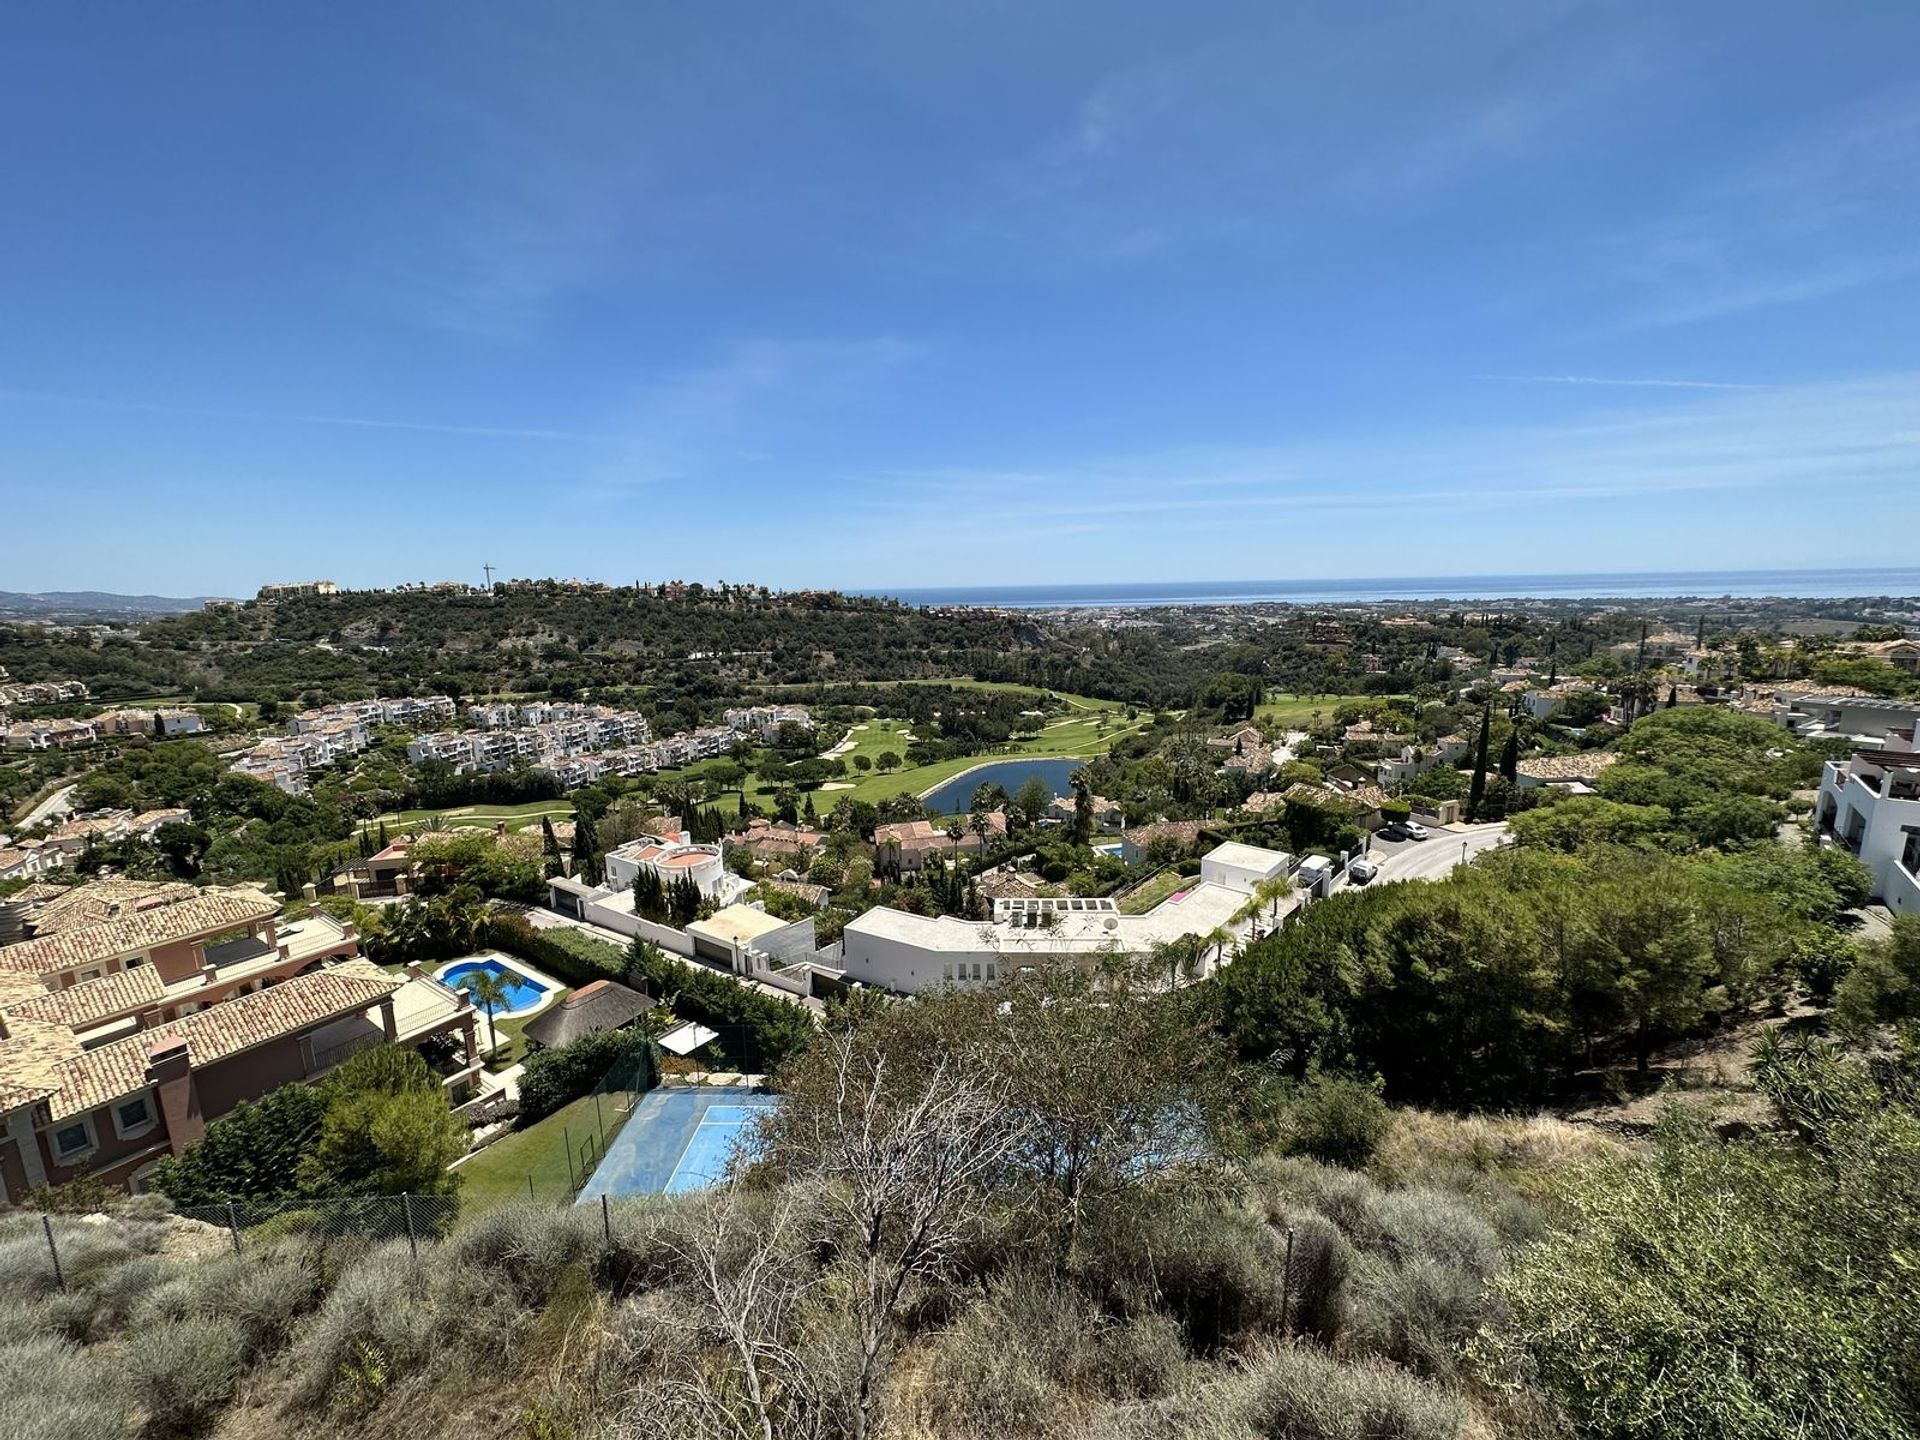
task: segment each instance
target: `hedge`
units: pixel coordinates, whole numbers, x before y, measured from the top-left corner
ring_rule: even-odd
[[[527,1057],[519,1086],[519,1125],[524,1126],[555,1112],[569,1102],[594,1090],[605,1078],[614,1082],[609,1088],[647,1090],[658,1082],[650,1035],[626,1028],[587,1034],[555,1049],[536,1051]]]
[[[490,945],[532,963],[575,989],[597,980],[621,980],[627,971],[626,952],[617,946],[570,928],[538,930],[519,914],[506,913],[489,917],[487,938]]]

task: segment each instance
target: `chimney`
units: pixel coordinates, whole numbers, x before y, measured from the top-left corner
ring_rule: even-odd
[[[205,1125],[193,1080],[187,1041],[175,1032],[158,1037],[149,1051],[148,1082],[156,1089],[172,1152],[176,1155],[205,1136]]]

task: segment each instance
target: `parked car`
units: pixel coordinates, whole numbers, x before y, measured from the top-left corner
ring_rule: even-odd
[[[1406,821],[1399,828],[1400,832],[1405,838],[1416,841],[1424,841],[1430,837],[1430,832],[1427,827],[1412,821]]]
[[[1363,885],[1368,883],[1377,876],[1379,868],[1376,862],[1366,857],[1360,857],[1351,862],[1348,871],[1348,877],[1352,883]]]

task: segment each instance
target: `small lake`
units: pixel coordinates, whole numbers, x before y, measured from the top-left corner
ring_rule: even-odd
[[[941,784],[924,797],[924,804],[942,814],[966,813],[970,808],[973,795],[981,785],[998,784],[1010,797],[1031,779],[1038,778],[1048,789],[1050,796],[1060,796],[1071,792],[1070,777],[1088,762],[1072,757],[1013,759],[985,763]]]

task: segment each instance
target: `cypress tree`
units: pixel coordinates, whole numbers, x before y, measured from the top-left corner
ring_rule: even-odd
[[[550,878],[562,875],[564,871],[564,863],[561,849],[550,818],[543,816],[541,823],[545,875]]]
[[[1500,758],[1499,773],[1510,784],[1517,783],[1518,735],[1518,726],[1511,727]]]
[[[1489,752],[1491,715],[1490,703],[1483,707],[1483,714],[1476,752],[1476,760],[1468,800],[1468,820],[1473,821],[1478,819],[1485,793]]]
[[[575,869],[590,884],[599,884],[603,869],[603,859],[600,853],[596,824],[589,810],[580,809],[576,814],[574,854]]]

